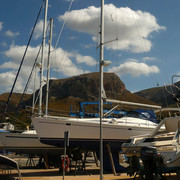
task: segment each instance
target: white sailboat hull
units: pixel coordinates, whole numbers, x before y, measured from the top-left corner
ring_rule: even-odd
[[[5,132],[1,132],[0,135],[0,148],[1,150],[5,150],[7,152],[14,152],[18,154],[22,154],[39,155],[52,154],[56,152],[57,152],[58,149],[60,153],[60,149],[54,146],[44,144],[39,141],[37,134],[29,134],[15,133]]]
[[[32,117],[32,122],[37,132],[38,136],[43,143],[51,144],[58,146],[63,146],[64,136],[64,131],[69,131],[70,135],[70,146],[83,146],[89,148],[93,148],[97,142],[99,144],[99,137],[100,131],[99,122],[99,118],[87,118],[80,119],[76,118],[56,117],[52,117],[45,118],[47,117]],[[108,118],[103,120],[103,141],[110,143],[117,143],[117,146],[120,147],[122,142],[124,142],[132,136],[142,135],[145,134],[149,134],[156,126],[156,124],[151,122],[146,122],[146,120],[141,120],[138,118],[120,118],[114,119]]]

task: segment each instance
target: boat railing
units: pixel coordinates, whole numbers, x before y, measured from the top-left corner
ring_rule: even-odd
[[[178,107],[180,104],[180,87],[177,86],[174,81],[174,78],[179,78],[180,76],[180,75],[173,75],[171,81],[172,79],[172,84],[166,83],[164,83],[165,90],[168,92],[177,103]]]
[[[132,126],[136,125],[136,127],[140,126],[151,127],[155,127],[158,125],[155,123],[151,122],[148,120],[142,119],[140,123],[139,121],[139,117],[138,119],[137,117],[138,121],[133,121],[136,119],[132,117],[125,117],[125,116],[121,118],[106,118],[106,122],[113,124],[125,125]]]

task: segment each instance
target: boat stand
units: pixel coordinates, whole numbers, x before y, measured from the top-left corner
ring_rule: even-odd
[[[86,174],[87,174],[85,165],[87,156],[89,151],[85,151],[84,158],[83,158],[82,154],[81,149],[78,149],[71,153],[72,157],[71,155],[71,160],[72,160],[70,164],[70,171],[72,167],[72,161],[75,161],[75,174],[73,175],[76,175],[76,172],[82,171],[84,172],[85,170]]]
[[[110,145],[108,144],[106,144],[106,145],[108,152],[109,157],[112,169],[114,175],[117,175],[114,163],[112,154]]]
[[[35,167],[35,164],[33,159],[34,157],[33,156],[29,156],[26,163],[26,166],[33,167]]]

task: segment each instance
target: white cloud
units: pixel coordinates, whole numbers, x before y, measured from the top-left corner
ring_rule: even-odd
[[[14,37],[18,36],[19,34],[19,32],[13,32],[9,30],[5,32],[5,34],[6,36],[11,38]]]
[[[64,49],[58,48],[57,48],[55,52],[52,56],[52,60],[51,67],[55,69],[53,70],[60,72],[65,76],[72,76],[82,74],[84,73],[84,71],[76,66],[77,65],[73,63],[71,59],[72,58],[76,57],[77,55],[78,54],[73,54],[63,50]]]
[[[3,24],[2,26],[3,22],[0,22],[0,32],[2,30],[3,26]]]
[[[15,76],[13,72],[4,72],[6,73],[2,73],[1,72],[0,77],[1,86],[6,86],[7,83],[9,86],[9,84],[13,84],[13,82],[15,78]]]
[[[141,59],[144,61],[153,61],[157,59],[154,57],[145,57]]]
[[[113,39],[118,38],[118,42],[112,43],[107,43],[105,48],[116,50],[123,50],[135,52],[137,53],[150,51],[152,44],[149,38],[151,37],[152,32],[157,32],[161,30],[165,30],[166,28],[162,26],[158,25],[156,18],[151,14],[147,12],[143,12],[139,10],[138,11],[134,11],[127,7],[125,8],[121,7],[120,9],[112,4],[105,4],[105,42]],[[59,16],[59,20],[65,20],[68,15],[68,18],[66,24],[69,27],[77,31],[87,33],[93,36],[92,37],[93,41],[97,41],[97,34],[99,31],[99,20],[100,8],[98,8],[93,6],[87,7],[89,8],[78,10],[72,10],[70,13],[66,12],[63,16]]]
[[[2,86],[4,89],[0,88],[1,91],[5,91],[5,92],[9,91],[12,87],[13,83],[17,73],[17,71],[20,65],[26,46],[23,46],[11,45],[9,49],[4,53],[7,58],[8,56],[9,60],[9,61],[4,63],[0,65],[0,69],[2,69],[7,72],[5,73],[1,73],[0,76],[0,82],[4,83]],[[20,92],[22,93],[25,87],[25,85],[29,77],[32,67],[34,63],[35,58],[37,54],[39,47],[33,47],[29,46],[29,48],[26,55],[27,55],[22,66],[21,70],[16,83],[14,91],[16,92]],[[31,81],[30,88],[29,90],[28,88],[28,92],[32,92],[32,87],[33,89],[32,82]],[[36,84],[39,84],[39,81],[36,81]],[[35,77],[31,78],[34,79],[34,78]]]
[[[83,56],[79,54],[78,55],[77,53],[76,58],[77,63],[84,63],[90,66],[92,66],[96,65],[96,63],[95,59],[90,56]]]
[[[42,39],[43,27],[43,22],[44,24],[43,20],[41,20],[37,23],[34,33],[34,38],[37,39],[41,37]]]
[[[8,49],[5,53],[6,57],[11,58],[13,63],[15,63],[19,65],[21,61],[25,51],[26,46],[11,45],[9,51]],[[25,65],[32,65],[32,62],[34,62],[34,58],[35,59],[39,49],[39,47],[32,47],[30,45],[26,54],[25,61],[24,60]]]
[[[16,72],[12,71],[12,72],[1,73],[0,76],[1,87],[3,87],[3,91],[6,92],[10,92],[11,89],[16,75]],[[22,82],[20,78],[15,87],[15,91],[18,92],[22,92]]]
[[[11,61],[7,62],[6,62],[0,66],[0,69],[16,69],[17,70],[19,66],[18,64]]]
[[[159,73],[160,71],[158,67],[156,66],[150,66],[144,63],[140,63],[135,61],[130,61],[126,62],[117,67],[113,67],[109,69],[108,68],[108,72],[113,72],[119,75],[120,76],[129,74],[133,76],[133,77],[137,77],[143,75],[147,76],[148,75],[152,73],[154,74],[155,73]]]

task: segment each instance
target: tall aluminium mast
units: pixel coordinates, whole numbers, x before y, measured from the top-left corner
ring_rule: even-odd
[[[49,82],[50,70],[50,66],[51,56],[50,58],[51,54],[51,48],[52,34],[53,23],[53,19],[51,17],[50,22],[50,30],[49,45],[48,57],[47,70],[47,76],[46,91],[46,107],[45,114],[47,117],[48,113],[48,106],[49,92]]]
[[[46,0],[45,6],[44,19],[43,34],[43,39],[42,50],[41,65],[41,69],[40,74],[41,72],[40,79],[40,88],[39,103],[39,116],[43,115],[42,114],[42,95],[43,79],[44,63],[44,50],[45,46],[46,30],[47,14],[48,4],[48,0]]]
[[[104,51],[104,0],[101,0],[101,17],[100,22],[101,20],[100,29],[100,55],[99,68],[100,80],[99,85],[100,83],[99,94],[99,107],[100,113],[99,111],[100,115],[100,180],[103,180],[103,137],[102,126],[103,110],[103,93],[104,95],[103,90],[104,92],[103,83],[103,67]]]

